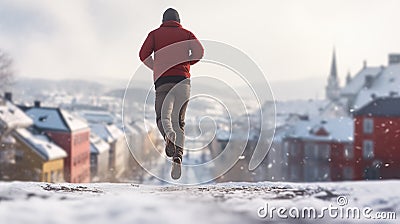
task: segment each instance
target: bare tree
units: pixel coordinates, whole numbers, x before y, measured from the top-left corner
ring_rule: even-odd
[[[13,83],[14,73],[12,69],[13,60],[12,59],[9,54],[8,54],[1,49],[0,50],[0,90],[3,91],[9,86]]]

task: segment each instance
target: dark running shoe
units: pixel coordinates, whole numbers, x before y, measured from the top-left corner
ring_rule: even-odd
[[[176,148],[175,144],[170,140],[168,139],[170,138],[166,138],[166,141],[165,152],[168,157],[172,157],[175,154]]]
[[[171,177],[176,180],[177,178],[178,180],[181,176],[181,168],[183,152],[183,148],[178,146],[176,146],[175,152],[173,156],[173,161],[171,173]]]
[[[181,176],[181,165],[182,161],[180,157],[175,157],[174,156],[173,161],[172,167],[171,174],[172,179],[176,180],[180,178]]]

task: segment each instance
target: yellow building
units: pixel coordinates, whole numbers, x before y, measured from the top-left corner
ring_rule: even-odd
[[[47,137],[43,135],[36,135],[23,128],[19,128],[11,132],[16,141],[14,150],[15,152],[15,169],[10,172],[10,179],[17,180],[33,181],[52,182],[64,182],[64,158],[67,157],[67,153],[61,148],[55,144],[49,141]]]

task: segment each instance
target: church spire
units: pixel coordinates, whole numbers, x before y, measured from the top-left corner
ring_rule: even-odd
[[[335,49],[334,47],[333,52],[332,59],[329,77],[328,76],[328,81],[325,91],[326,89],[326,96],[328,100],[334,101],[338,100],[340,96],[340,92],[339,81],[337,72],[336,55]]]
[[[332,60],[330,72],[330,76],[336,78],[337,76],[337,71],[336,58],[335,47],[333,50]]]

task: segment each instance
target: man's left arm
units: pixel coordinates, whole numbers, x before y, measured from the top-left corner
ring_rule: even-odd
[[[194,34],[190,32],[190,48],[191,52],[190,59],[190,64],[193,65],[198,62],[199,62],[202,57],[203,57],[204,53],[204,49],[200,42],[195,36]]]

